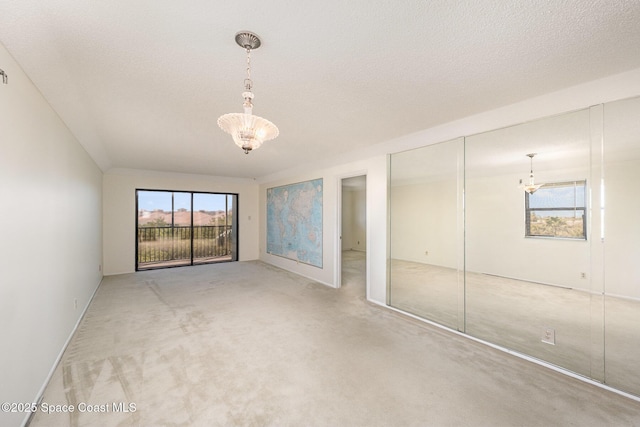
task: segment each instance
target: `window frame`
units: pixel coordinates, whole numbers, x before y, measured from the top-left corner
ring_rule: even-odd
[[[568,240],[580,240],[587,241],[587,179],[579,179],[573,180],[553,182],[543,184],[539,189],[557,187],[572,187],[577,189],[581,188],[584,193],[583,198],[584,202],[582,206],[578,206],[577,201],[577,197],[574,197],[574,206],[560,206],[540,208],[530,208],[530,197],[533,196],[525,191],[525,238],[538,238]],[[554,211],[582,211],[582,235],[577,237],[552,235],[534,234],[531,233],[531,213],[540,212],[552,212]]]
[[[135,216],[135,271],[145,271],[157,269],[190,266],[228,262],[237,262],[239,258],[240,243],[239,242],[239,210],[240,198],[239,193],[186,190],[168,190],[141,188],[135,188],[135,207],[136,211]],[[190,248],[188,262],[177,263],[165,262],[159,262],[158,265],[149,265],[143,266],[139,261],[139,229],[140,231],[139,216],[140,209],[139,202],[139,192],[171,193],[171,224],[167,224],[166,229],[172,231],[172,235],[176,228],[188,228],[189,232],[189,244]],[[198,261],[194,256],[194,218],[194,194],[231,196],[235,201],[235,207],[232,211],[233,213],[230,226],[232,227],[233,239],[231,255],[231,260],[226,260]],[[191,214],[190,225],[187,227],[176,226],[174,216],[176,211],[175,202],[175,193],[182,193],[189,194]],[[228,204],[225,211],[229,212]]]

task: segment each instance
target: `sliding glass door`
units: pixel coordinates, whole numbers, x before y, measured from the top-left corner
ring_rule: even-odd
[[[162,191],[156,190],[136,190],[136,227],[137,231],[136,244],[136,270],[230,261],[237,261],[237,210],[238,198],[237,194]]]
[[[203,263],[221,260],[236,260],[235,238],[234,213],[237,196],[225,194],[193,193],[193,241],[194,263]]]

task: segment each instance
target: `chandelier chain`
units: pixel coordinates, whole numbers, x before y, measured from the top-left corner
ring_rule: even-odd
[[[252,90],[251,69],[251,51],[250,47],[246,47],[247,57],[247,77],[245,80],[245,90],[250,91]]]

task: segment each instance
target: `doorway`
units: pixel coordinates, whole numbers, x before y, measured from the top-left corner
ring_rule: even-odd
[[[340,244],[340,287],[365,299],[367,294],[366,273],[366,258],[367,238],[366,215],[366,175],[343,178],[341,183]]]

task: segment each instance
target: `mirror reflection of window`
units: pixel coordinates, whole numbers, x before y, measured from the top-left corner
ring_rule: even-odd
[[[524,192],[525,198],[525,237],[541,237],[564,238],[586,239],[586,225],[586,180],[556,183],[546,183],[534,193]]]
[[[389,305],[510,350],[558,366],[640,397],[640,253],[640,223],[634,215],[640,210],[640,200],[632,190],[640,178],[640,97],[613,102],[467,137],[462,142],[463,154],[454,155],[456,142],[447,142],[391,155],[389,183],[390,246]],[[535,182],[543,185],[527,196],[522,185],[531,174],[531,160],[526,153],[536,153]],[[462,256],[454,255],[462,248]]]

